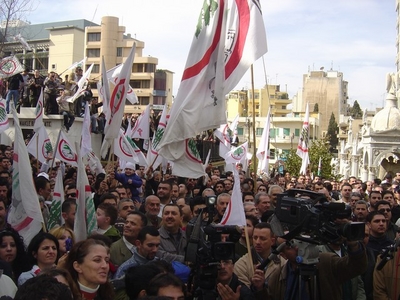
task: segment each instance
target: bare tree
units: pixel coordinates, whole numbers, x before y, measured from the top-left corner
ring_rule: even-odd
[[[3,48],[5,43],[11,40],[11,37],[15,36],[19,32],[17,32],[19,25],[15,22],[21,21],[26,22],[26,18],[27,14],[34,10],[36,4],[36,0],[0,0],[0,20],[1,24],[0,41],[0,57],[4,57]]]

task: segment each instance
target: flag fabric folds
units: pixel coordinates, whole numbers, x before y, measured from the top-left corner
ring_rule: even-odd
[[[73,166],[77,166],[77,156],[76,152],[74,148],[63,131],[60,131],[60,135],[58,143],[56,146],[57,148],[55,157],[59,159],[64,162]]]
[[[23,47],[28,51],[32,51],[32,49],[26,41],[21,35],[21,33],[17,34],[14,38],[14,40],[20,42]]]
[[[192,178],[197,178],[201,177],[205,175],[205,170],[203,166],[202,161],[196,146],[196,142],[192,139],[187,139],[184,143],[184,155],[180,159],[173,162],[172,170],[172,174],[183,177]]]
[[[89,78],[94,65],[93,62],[83,75],[81,79],[78,81],[77,86],[78,87],[76,92],[72,97],[70,100],[72,102],[74,101],[81,96],[82,96],[85,91],[87,87],[89,82]]]
[[[9,56],[2,59],[1,58],[0,65],[0,78],[7,78],[19,73],[21,73],[24,69],[24,68],[19,61],[15,56]]]
[[[238,172],[236,168],[233,168],[234,180],[234,184],[231,199],[221,220],[220,225],[227,225],[246,226],[246,221],[240,186],[240,180]]]
[[[9,123],[8,116],[6,110],[6,100],[0,97],[0,133],[4,132],[5,130],[9,128]]]
[[[107,71],[106,74],[108,80],[114,83],[116,83],[116,80],[120,74],[121,70],[123,65],[121,64]],[[135,94],[133,89],[129,84],[126,96],[126,99],[132,104],[138,103],[138,99],[136,94]]]
[[[19,123],[19,119],[15,109],[12,112],[14,117],[15,135],[14,145],[13,166],[12,199],[7,220],[11,227],[18,231],[23,238],[26,246],[30,243],[31,239],[42,229],[42,225],[44,222],[38,198],[32,176],[32,172],[28,153]]]
[[[270,157],[269,150],[269,142],[270,120],[270,109],[269,109],[267,118],[261,138],[257,151],[256,155],[259,161],[258,168],[260,174],[263,173],[267,175],[269,175],[269,161]]]
[[[90,131],[91,131],[90,113],[89,106],[88,102],[86,102],[85,109],[84,117],[82,127],[81,151],[82,158],[83,157],[85,157],[88,153],[92,152],[91,135]]]
[[[115,86],[108,105],[107,110],[107,121],[105,127],[105,134],[103,142],[101,149],[101,155],[105,157],[108,149],[111,145],[114,139],[118,138],[121,125],[121,122],[123,118],[125,103],[127,92],[129,86],[129,82],[132,70],[132,65],[134,58],[135,54],[136,44],[134,44],[129,55],[125,61],[123,65],[120,73],[118,77],[115,81]]]
[[[36,132],[29,142],[27,146],[27,148],[28,152],[38,159],[41,163],[45,163],[48,160],[50,160],[53,153],[53,148],[45,127],[43,126]]]
[[[213,128],[226,123],[226,108],[224,96],[235,87],[252,63],[267,51],[266,36],[259,1],[245,0],[237,1],[216,0],[211,5],[205,4],[202,9],[195,34],[188,57],[180,86],[170,113],[170,118],[163,138],[158,148],[161,155],[174,162],[185,154],[182,142],[189,138],[193,137],[199,132]]]
[[[94,204],[90,185],[89,184],[84,165],[81,157],[79,154],[78,158],[77,183],[77,206],[74,224],[75,241],[78,242],[86,239],[89,234],[95,230],[96,226],[96,216]]]
[[[58,225],[62,225],[64,220],[63,221],[62,214],[62,204],[64,201],[64,195],[63,176],[61,168],[58,169],[57,174],[54,190],[53,197],[50,210],[50,214],[49,219],[47,225],[47,229],[50,230]]]
[[[235,163],[233,164],[239,163],[247,158],[248,148],[248,142],[246,142],[241,145],[237,147],[232,149],[226,154],[225,159],[226,163]]]
[[[44,127],[43,119],[44,107],[44,100],[43,87],[41,90],[40,96],[39,96],[35,111],[35,120],[33,128],[33,129],[36,133],[40,128]]]
[[[150,105],[147,105],[146,109],[141,114],[136,121],[134,126],[131,131],[131,134],[128,135],[132,138],[135,138],[147,140],[150,138]]]
[[[162,163],[163,159],[163,157],[158,154],[157,147],[161,140],[163,136],[166,127],[167,121],[167,107],[165,104],[161,115],[160,118],[156,132],[154,133],[152,141],[149,146],[149,150],[147,153],[147,157],[148,166],[152,166],[154,170]]]
[[[302,163],[299,174],[301,174],[306,175],[307,169],[309,162],[308,143],[309,145],[309,105],[307,102],[306,107],[305,117],[304,120],[301,135],[297,149],[297,155],[302,159]]]

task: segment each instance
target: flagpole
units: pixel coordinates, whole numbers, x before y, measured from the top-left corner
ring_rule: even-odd
[[[39,134],[38,137],[36,139],[36,158],[40,157],[39,156],[39,149],[38,151],[39,145]],[[39,162],[37,158],[36,160],[36,165],[37,171],[39,174]]]
[[[254,274],[254,267],[252,255],[251,251],[250,240],[247,230],[247,223],[244,229],[245,233],[246,244],[247,250],[248,255],[249,265],[251,268],[252,273],[251,278]]]
[[[252,131],[253,129],[253,172],[256,173],[256,159],[257,161],[256,152],[256,139],[255,120],[255,102],[254,91],[255,93],[254,86],[254,78],[253,63],[250,68],[251,72],[251,84],[252,94],[252,98],[253,122]]]
[[[51,166],[48,171],[49,173],[50,171],[53,167],[54,166],[55,158],[57,153],[58,145],[60,140],[61,134],[61,130],[60,128],[56,143],[55,148],[55,149],[52,162]]]

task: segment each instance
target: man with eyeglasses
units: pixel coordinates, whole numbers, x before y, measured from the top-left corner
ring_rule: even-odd
[[[249,216],[250,215],[256,217],[258,220],[260,216],[259,217],[258,208],[256,207],[254,202],[246,202],[244,203],[243,203],[245,214],[245,216]]]
[[[399,228],[390,220],[392,219],[391,204],[387,201],[383,200],[376,202],[375,208],[377,211],[384,214],[386,219],[387,227],[386,232],[387,236],[390,240],[394,240],[396,238],[396,234]]]

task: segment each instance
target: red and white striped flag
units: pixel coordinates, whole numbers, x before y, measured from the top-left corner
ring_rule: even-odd
[[[132,66],[135,54],[136,44],[134,44],[129,55],[123,65],[120,73],[116,81],[115,80],[116,85],[111,96],[108,109],[107,107],[108,115],[107,113],[108,118],[105,127],[105,134],[103,142],[101,149],[101,155],[105,157],[110,146],[111,146],[114,139],[118,138],[122,120],[124,112],[125,102],[129,85],[130,78],[132,71]]]
[[[217,0],[209,4],[203,5],[179,89],[170,113],[170,118],[164,136],[158,148],[162,156],[174,162],[184,155],[183,144],[186,139],[194,137],[198,132],[218,127],[226,123],[226,114],[225,95],[234,88],[248,69],[250,65],[267,51],[266,35],[259,1],[249,0],[237,0],[233,1]]]
[[[13,165],[12,202],[11,203],[8,216],[8,222],[23,238],[26,246],[30,243],[31,239],[42,229],[42,225],[44,222],[38,198],[33,180],[31,167],[28,153],[22,132],[19,123],[19,119],[15,109],[11,110],[14,118],[15,134],[14,146]]]
[[[302,159],[302,163],[299,174],[301,174],[306,175],[307,169],[309,162],[308,143],[309,145],[309,105],[307,102],[306,107],[305,117],[304,120],[301,135],[297,149],[297,155]]]

